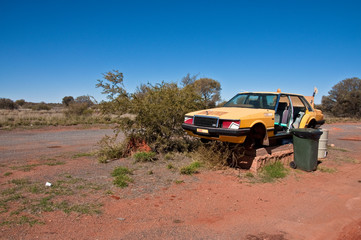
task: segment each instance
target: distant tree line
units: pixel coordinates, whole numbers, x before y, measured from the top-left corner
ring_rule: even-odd
[[[361,117],[361,79],[356,77],[348,78],[343,80],[332,87],[332,89],[328,92],[328,96],[322,96],[321,108],[324,112],[329,113],[337,117],[357,117],[357,118]]]
[[[39,102],[41,103],[28,102],[23,99],[21,99],[14,101],[10,99],[6,98],[0,98],[0,109],[14,110],[17,109],[29,109],[37,111],[40,110],[50,110],[54,108],[59,108],[65,106],[67,110],[66,113],[81,115],[88,112],[89,108],[94,105],[94,101],[93,101],[91,96],[87,95],[83,95],[78,97],[74,99],[72,96],[67,96],[62,99],[62,104],[58,103],[51,103]]]
[[[7,109],[11,110],[19,108],[18,107],[18,106],[13,100],[5,98],[0,98],[0,109]]]
[[[0,98],[0,109],[4,109],[13,110],[21,108],[22,109],[42,110],[48,110],[52,109],[52,108],[60,105],[61,104],[51,103],[40,102],[40,103],[27,102],[23,99],[17,100],[14,102],[13,100],[6,98]]]
[[[83,103],[87,105],[89,107],[93,105],[94,105],[94,101],[93,101],[91,96],[87,95],[83,95],[81,96],[80,96],[75,99],[71,96],[65,96],[62,100],[62,104],[68,107],[72,104],[76,104]]]

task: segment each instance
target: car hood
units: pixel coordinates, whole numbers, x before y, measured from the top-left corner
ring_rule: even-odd
[[[205,116],[218,117],[222,119],[240,119],[244,117],[252,117],[253,115],[257,116],[260,114],[271,114],[273,115],[275,111],[274,110],[264,109],[243,108],[235,107],[221,107],[219,108],[215,108],[202,110],[193,112],[186,114],[186,116],[203,115]]]

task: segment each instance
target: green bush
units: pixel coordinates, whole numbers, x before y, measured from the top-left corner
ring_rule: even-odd
[[[113,182],[114,185],[121,188],[124,188],[128,186],[128,183],[133,181],[129,176],[125,175],[119,175],[121,176],[116,176]]]
[[[156,153],[154,152],[137,152],[135,153],[134,153],[133,157],[136,161],[137,162],[150,162],[155,160]]]
[[[133,136],[138,139],[143,140],[156,152],[178,151],[185,151],[194,149],[194,142],[188,137],[186,137],[181,126],[184,119],[184,114],[202,108],[203,104],[202,98],[196,91],[194,85],[188,85],[182,88],[178,87],[176,83],[162,83],[153,85],[149,84],[138,87],[135,93],[130,94],[125,90],[123,82],[123,74],[118,71],[113,71],[104,75],[104,80],[98,80],[97,87],[103,88],[103,93],[108,95],[109,102],[102,102],[100,106],[103,113],[109,113],[119,115],[118,129],[124,132],[128,136]]]
[[[121,175],[123,175],[132,174],[132,170],[129,169],[125,167],[120,166],[116,168],[112,171],[111,175],[114,177]]]
[[[181,125],[184,119],[184,114],[189,111],[191,107],[195,104],[198,95],[194,94],[192,97],[191,93],[181,89],[175,84],[162,83],[154,86],[151,85],[142,87],[142,91],[137,92],[131,96],[130,113],[135,114],[135,120],[123,123],[128,131],[128,134],[134,134],[145,140],[153,149],[159,152],[174,151],[181,151],[188,150],[190,142],[188,138],[184,138],[184,133]]]
[[[280,161],[276,161],[275,163],[269,164],[265,166],[261,169],[260,175],[262,182],[272,182],[276,179],[278,179],[286,177],[288,173],[287,169],[284,166]]]
[[[175,168],[172,164],[168,164],[167,167],[167,169],[174,169]]]
[[[132,174],[132,171],[130,169],[121,166],[114,169],[111,174],[114,177],[113,184],[116,186],[123,188],[127,187],[129,182],[133,182],[133,179],[128,175]]]
[[[180,173],[183,174],[188,175],[192,175],[192,174],[200,172],[197,170],[201,167],[201,163],[197,161],[192,162],[190,165],[185,166],[180,169]]]

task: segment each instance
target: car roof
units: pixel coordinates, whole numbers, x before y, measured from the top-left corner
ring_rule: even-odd
[[[279,95],[283,94],[288,95],[303,96],[304,95],[291,93],[279,92],[266,92],[260,91],[256,91],[254,92],[239,92],[239,94],[251,93],[255,93],[268,94],[274,94]]]

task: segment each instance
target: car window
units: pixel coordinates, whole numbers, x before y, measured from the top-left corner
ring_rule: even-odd
[[[267,109],[274,109],[276,105],[277,99],[277,95],[265,95],[265,100],[267,107],[268,105]]]
[[[307,107],[308,111],[313,112],[313,109],[307,100],[302,96],[301,95],[300,99],[305,105]]]
[[[282,94],[280,97],[277,108],[275,114],[275,126],[276,126],[281,129],[279,130],[284,130],[284,128],[288,128],[289,126],[289,121],[292,114],[292,111],[289,99],[290,98],[286,95]]]
[[[226,107],[234,107],[251,108],[272,109],[274,110],[276,105],[277,95],[275,94],[252,93],[251,93],[246,93],[242,94],[239,94],[234,97],[228,102],[223,106]]]
[[[236,101],[236,105],[240,105],[244,104],[247,97],[247,95],[239,95],[239,97],[235,99]]]
[[[305,108],[305,106],[301,99],[297,96],[292,96],[290,97],[292,102],[293,107],[299,107],[303,108],[301,107]]]
[[[282,108],[282,110],[287,109],[289,109],[290,105],[288,96],[286,95],[281,95],[280,98],[278,106],[279,109]]]

